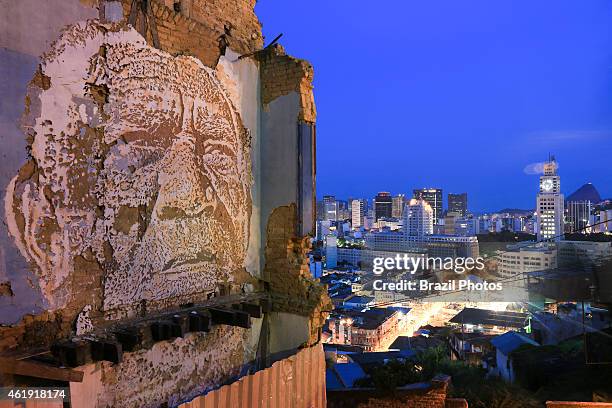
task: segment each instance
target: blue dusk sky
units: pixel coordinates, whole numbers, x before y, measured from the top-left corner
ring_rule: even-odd
[[[259,0],[256,8],[267,42],[283,32],[281,43],[291,55],[309,60],[315,67],[315,98],[318,112],[317,129],[317,195],[334,194],[340,198],[374,196],[378,190],[409,194],[416,187],[440,187],[447,192],[467,192],[470,210],[481,212],[507,208],[534,208],[539,176],[524,170],[531,164],[544,161],[550,152],[557,157],[563,192],[568,195],[586,182],[592,182],[603,197],[612,197],[612,2],[608,0],[494,0],[387,1],[371,2],[339,0],[285,1]]]

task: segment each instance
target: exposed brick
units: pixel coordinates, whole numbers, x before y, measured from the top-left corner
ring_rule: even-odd
[[[262,102],[265,106],[277,98],[292,92],[297,92],[300,96],[300,112],[299,119],[311,123],[316,122],[316,110],[314,102],[313,87],[312,83],[314,76],[314,70],[311,64],[304,60],[297,59],[286,54],[282,46],[278,44],[257,55],[261,63],[261,72]]]
[[[177,12],[162,0],[153,0],[151,5],[158,32],[160,41],[160,48],[174,55],[182,54],[194,56],[210,67],[215,67],[222,51],[220,40],[223,37],[226,44],[233,50],[241,54],[251,53],[263,47],[263,37],[261,33],[261,26],[254,12],[255,0],[229,0],[221,2],[212,0],[192,0],[191,9]],[[122,0],[125,19],[129,16],[132,0]],[[151,33],[149,29],[145,36],[149,44],[153,45]],[[136,27],[141,27],[137,20]],[[207,44],[204,48],[199,44]],[[184,7],[190,7],[185,2]]]
[[[270,283],[270,288],[274,297],[274,310],[310,316],[309,329],[310,337],[308,345],[315,344],[319,339],[320,331],[325,322],[328,313],[333,307],[324,287],[312,279],[309,271],[307,254],[310,249],[310,237],[296,238],[297,232],[295,228],[297,215],[296,206],[292,205],[275,208],[269,218],[267,228],[267,241],[265,251],[265,257],[266,261],[264,273]]]

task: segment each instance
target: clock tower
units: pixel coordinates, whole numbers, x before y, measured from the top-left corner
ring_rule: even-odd
[[[564,197],[560,189],[560,178],[557,173],[557,165],[554,156],[550,156],[549,161],[544,164],[544,173],[540,178],[540,185],[539,192],[537,196],[537,205],[536,209],[538,228],[538,240],[547,240],[551,239],[556,241],[561,240],[564,230]]]

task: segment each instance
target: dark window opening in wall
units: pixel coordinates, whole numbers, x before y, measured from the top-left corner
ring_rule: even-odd
[[[301,236],[310,235],[314,233],[314,222],[316,214],[315,175],[315,153],[316,141],[315,125],[307,122],[299,122],[297,126],[298,132],[298,138],[297,142],[298,148],[298,167],[297,171],[298,177],[298,195],[297,199],[298,207],[298,231]]]

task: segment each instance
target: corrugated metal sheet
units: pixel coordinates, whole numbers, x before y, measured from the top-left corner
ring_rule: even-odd
[[[325,362],[323,348],[320,344],[313,347],[301,350],[296,354],[288,358],[278,361],[268,368],[242,378],[231,384],[210,392],[191,401],[180,405],[179,408],[223,408],[227,407],[252,408],[326,408],[325,373]]]

